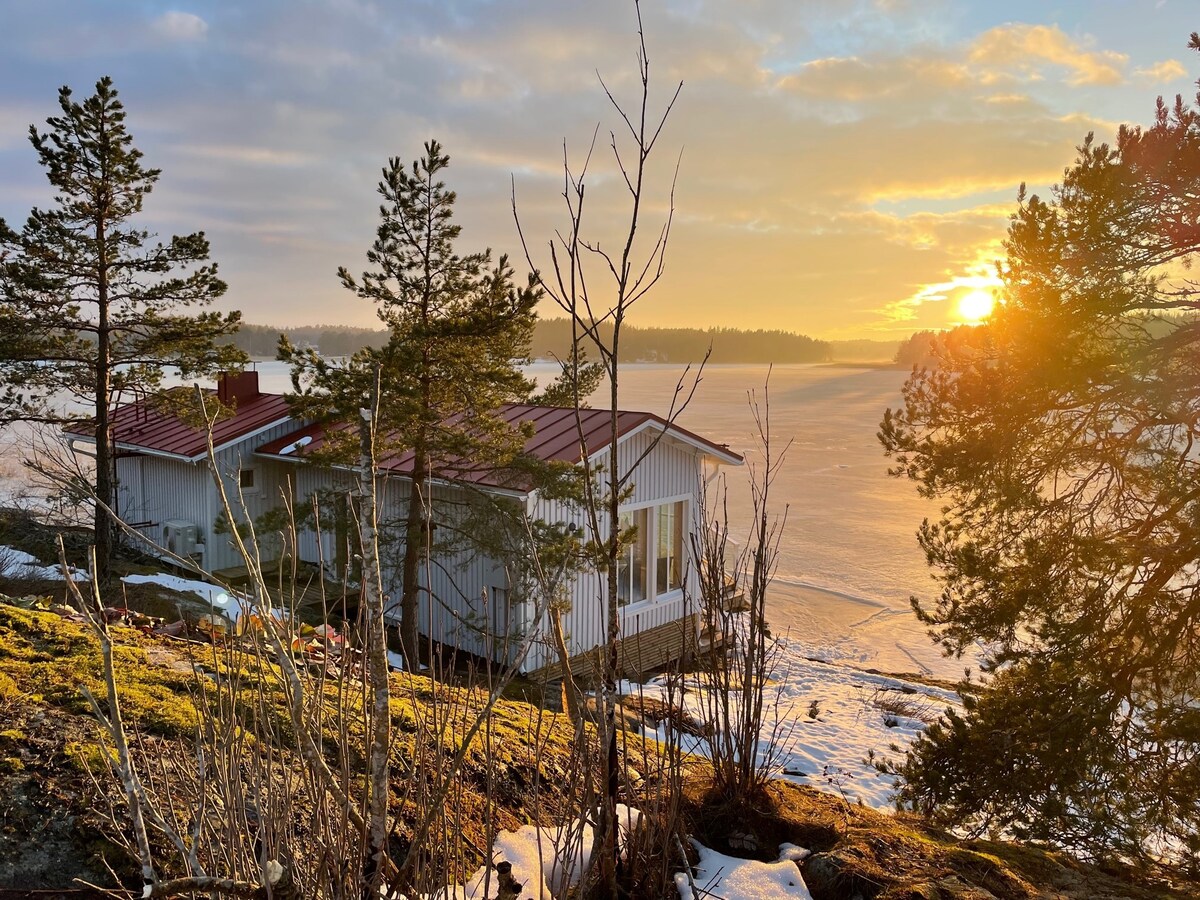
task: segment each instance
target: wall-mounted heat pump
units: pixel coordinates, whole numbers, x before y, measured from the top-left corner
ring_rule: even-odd
[[[162,529],[162,545],[170,552],[183,557],[189,557],[196,554],[199,541],[199,530],[195,524],[184,520],[173,519],[163,522]]]

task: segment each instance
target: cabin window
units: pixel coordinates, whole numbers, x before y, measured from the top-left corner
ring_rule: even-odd
[[[256,489],[256,471],[252,468],[243,468],[239,470],[239,488],[243,491],[252,491]]]
[[[623,532],[632,527],[635,531],[632,540],[622,549],[618,567],[618,602],[621,606],[646,600],[648,584],[649,509],[641,509],[621,515],[621,528]]]
[[[663,594],[682,588],[683,547],[685,504],[682,500],[657,507],[656,538],[656,594]]]

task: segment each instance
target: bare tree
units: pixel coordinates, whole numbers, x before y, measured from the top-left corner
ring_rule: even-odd
[[[780,452],[773,447],[770,425],[769,375],[760,400],[754,391],[748,397],[761,461],[747,460],[753,516],[749,534],[740,551],[732,554],[724,478],[706,493],[705,528],[694,537],[694,557],[700,561],[701,614],[713,648],[704,668],[709,679],[701,692],[704,741],[712,762],[714,791],[728,803],[755,803],[780,763],[776,749],[782,723],[770,719],[767,699],[778,654],[766,618],[766,595],[777,565],[779,541],[786,523],[788,506],[777,516],[771,510],[771,489],[791,445],[790,439]]]
[[[617,806],[621,780],[616,712],[621,640],[618,591],[618,566],[621,554],[635,536],[633,528],[622,528],[621,506],[631,490],[636,469],[662,438],[662,433],[634,459],[619,459],[620,349],[622,329],[633,307],[650,293],[663,276],[674,211],[675,176],[670,185],[667,216],[648,240],[640,239],[650,192],[650,163],[683,84],[679,83],[663,108],[655,113],[650,103],[650,66],[640,4],[635,0],[638,35],[639,98],[631,109],[619,102],[601,77],[600,84],[622,125],[609,133],[608,145],[626,192],[627,212],[615,253],[601,240],[591,237],[584,226],[585,190],[599,131],[598,127],[579,170],[573,169],[564,143],[563,166],[567,224],[549,243],[549,267],[539,273],[539,285],[571,320],[573,353],[566,366],[572,377],[583,474],[584,508],[597,562],[598,588],[604,607],[606,642],[602,650],[599,718],[598,722],[600,785],[593,865],[598,864],[602,887],[613,896],[617,890],[618,848]],[[583,446],[583,424],[579,411],[585,399],[579,390],[582,351],[594,351],[607,383],[610,417],[606,460],[600,468],[588,455],[597,448]],[[701,379],[687,368],[677,384],[666,420],[673,424],[694,393]],[[538,270],[520,222],[514,186],[513,209],[529,267]]]

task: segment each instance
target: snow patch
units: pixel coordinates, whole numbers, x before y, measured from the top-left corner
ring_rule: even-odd
[[[776,666],[764,698],[764,730],[757,749],[761,760],[773,760],[778,778],[823,789],[879,810],[892,809],[893,779],[877,771],[866,761],[871,758],[899,757],[930,720],[961,701],[955,692],[906,680],[806,658],[809,649],[802,643],[780,638]],[[691,675],[681,687],[684,713],[701,722],[711,689],[702,676]],[[618,693],[666,701],[667,682],[660,677],[642,685],[626,681],[619,682]],[[681,735],[683,750],[707,756],[707,744],[702,738]],[[664,724],[643,728],[646,734],[663,742],[667,739]],[[680,701],[680,687],[675,687],[675,703]]]
[[[514,832],[503,832],[495,838],[492,856],[494,862],[511,862],[513,879],[525,886],[519,896],[536,900],[551,900],[568,894],[588,867],[595,832],[590,824],[576,822],[570,827],[548,827],[524,826]],[[448,887],[434,896],[436,900],[481,900],[498,897],[498,874],[484,866],[476,872],[465,886]],[[640,822],[641,811],[618,803],[617,816],[622,840]],[[485,881],[489,882],[484,895]]]
[[[5,545],[0,545],[0,576],[14,579],[65,580],[61,565],[48,566],[44,565],[33,555]],[[89,581],[89,573],[70,568],[72,578],[77,581]]]
[[[782,845],[780,859],[770,863],[727,856],[692,840],[699,857],[690,883],[685,872],[676,874],[675,879],[681,900],[702,900],[713,896],[731,900],[813,900],[796,863],[795,851],[808,852],[788,844]]]
[[[243,614],[250,611],[251,605],[249,599],[238,595],[232,595],[223,587],[196,580],[192,580],[162,573],[157,573],[152,575],[129,575],[122,578],[123,582],[130,584],[155,584],[182,593],[193,593],[210,604],[214,611],[220,613],[232,622],[237,622]]]
[[[279,451],[279,455],[290,455],[303,448],[309,445],[313,440],[312,436],[305,435],[299,438],[295,441],[285,446]]]

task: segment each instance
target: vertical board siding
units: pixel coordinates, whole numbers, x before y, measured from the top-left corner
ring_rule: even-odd
[[[465,548],[445,548],[423,563],[419,618],[421,632],[435,640],[503,663],[513,663],[522,637],[532,628],[537,638],[521,670],[534,671],[557,663],[546,617],[531,622],[532,599],[519,596],[503,561]],[[205,547],[204,565],[211,570],[242,565],[227,536],[212,533],[219,503],[205,463],[191,464],[148,455],[118,459],[119,488],[126,518],[143,524],[140,530],[156,543],[162,539],[162,521],[179,518],[196,524]],[[290,421],[218,452],[217,463],[238,516],[254,519],[293,498],[298,518],[308,512],[317,491],[353,491],[356,479],[347,471],[255,457],[254,448],[291,432],[297,424]],[[638,507],[678,498],[689,499],[689,525],[694,528],[705,457],[701,451],[668,438],[660,441],[639,465],[627,506]],[[586,570],[565,586],[571,607],[562,617],[571,656],[585,654],[606,641],[605,574]],[[404,541],[403,522],[411,486],[407,479],[391,478],[381,484],[379,510],[384,587],[395,619],[400,598]],[[694,610],[685,599],[698,597],[696,566],[687,560],[684,591],[619,610],[622,637],[661,631],[673,622],[690,621]],[[320,535],[311,524],[298,531],[295,551],[301,560],[331,567],[336,557],[334,511],[322,508]],[[526,506],[531,517],[550,523],[574,523],[589,537],[606,537],[589,534],[586,517],[576,506],[534,495]],[[649,429],[624,438],[617,453],[623,471],[651,447],[656,432]],[[466,492],[439,485],[433,494],[439,517],[451,516]],[[256,470],[256,490],[238,499],[238,470],[244,466]],[[264,559],[281,552],[284,539],[262,534]],[[494,588],[504,589],[506,601],[493,595]],[[685,551],[690,558],[690,538],[685,536]],[[607,453],[600,453],[596,461],[602,466]]]
[[[469,653],[503,662],[510,660],[507,637],[515,618],[508,606],[492,603],[492,588],[510,588],[504,564],[470,548],[454,546],[437,550],[419,566],[418,626],[423,635]],[[411,490],[410,480],[396,477],[381,479],[378,498],[379,546],[387,619],[398,623],[403,581],[404,527]],[[300,466],[296,476],[297,503],[309,507],[316,492],[326,490],[354,492],[358,482],[352,474],[313,466]],[[319,537],[312,528],[300,533],[297,544],[301,560],[332,565],[336,552],[331,510]],[[435,529],[435,542],[447,540],[443,535],[454,532],[466,492],[449,486],[435,486],[433,500],[442,535]]]
[[[336,556],[335,511],[327,505],[319,502],[318,493],[331,491],[348,492],[353,486],[355,478],[345,471],[303,463],[290,464],[295,486],[296,514],[304,523],[297,536],[297,555],[301,561],[328,568],[333,566]]]
[[[208,494],[212,487],[207,468],[202,464],[196,464],[148,455],[120,457],[117,462],[118,491],[124,505],[119,511],[123,519],[136,527],[149,543],[140,548],[152,553],[164,543],[163,523],[169,520],[182,520],[197,525],[198,541],[206,546],[201,564],[208,566],[211,523],[208,516],[209,502]]]
[[[623,474],[649,449],[648,455],[639,463],[633,479],[633,490],[624,505],[628,507],[646,506],[671,498],[688,498],[688,526],[695,529],[704,468],[704,453],[666,437],[651,448],[657,432],[648,429],[624,439],[618,447],[618,460]],[[562,617],[571,656],[581,655],[606,642],[607,630],[605,613],[606,575],[593,571],[580,573],[570,587],[571,610]],[[691,559],[691,542],[689,533],[684,539],[686,557],[684,589],[666,596],[619,610],[619,625],[623,639],[664,627],[695,613],[695,603],[687,599],[699,597],[697,569]],[[535,497],[531,507],[531,517],[549,522],[574,522],[590,533],[583,511],[561,502]],[[548,641],[542,641],[522,667],[527,672],[556,664],[557,655]],[[594,457],[598,466],[605,466],[608,454],[604,451]],[[599,539],[607,537],[605,523],[601,520]]]
[[[432,497],[435,524],[433,553],[421,563],[419,610],[419,629],[427,637],[471,654],[501,662],[509,661],[509,633],[514,623],[510,605],[493,596],[493,589],[511,590],[510,579],[503,563],[469,544],[464,537],[470,492],[450,486],[435,485]],[[397,561],[392,571],[392,594],[395,602],[399,602],[402,576],[398,562],[404,550],[404,539],[399,527],[405,514],[411,486],[406,480],[395,483],[394,496],[389,492],[387,508],[397,523],[390,539]]]
[[[304,422],[295,420],[287,420],[265,431],[221,449],[215,455],[218,470],[221,474],[227,496],[236,518],[242,521],[256,521],[263,513],[283,507],[283,492],[294,498],[296,494],[292,479],[296,468],[294,464],[257,457],[254,453],[256,448],[291,433]],[[210,569],[219,569],[244,565],[243,561],[227,534],[216,534],[213,528],[221,506],[214,486],[209,486],[212,492],[213,510],[209,521],[203,524],[210,537],[206,565]],[[259,551],[264,561],[277,559],[283,549],[283,538],[277,533],[259,534]],[[255,491],[239,493],[239,471],[242,467],[255,469]]]
[[[163,523],[169,520],[181,520],[197,525],[199,543],[205,546],[201,565],[210,570],[242,565],[242,561],[226,535],[215,533],[214,527],[220,506],[206,459],[195,463],[152,455],[120,456],[117,461],[118,494],[121,516],[156,546],[163,542]],[[282,506],[284,491],[294,496],[292,482],[296,466],[254,457],[255,447],[293,431],[297,424],[290,420],[219,451],[216,458],[231,503],[237,515],[255,519],[266,511]],[[238,497],[238,471],[242,465],[255,468],[257,491],[244,497],[244,506]],[[282,541],[278,536],[262,535],[263,558],[269,559],[280,552]]]

